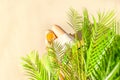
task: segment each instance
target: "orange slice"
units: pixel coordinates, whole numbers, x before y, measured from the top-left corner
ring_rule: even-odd
[[[46,33],[46,38],[49,43],[51,43],[55,38],[56,40],[56,36],[52,30],[48,30],[47,35]]]

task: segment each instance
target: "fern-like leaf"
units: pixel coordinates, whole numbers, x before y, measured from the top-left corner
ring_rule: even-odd
[[[55,77],[51,72],[47,71],[46,67],[44,65],[39,58],[38,52],[36,51],[32,51],[30,54],[25,57],[22,58],[23,62],[22,63],[23,68],[25,69],[28,76],[30,76],[29,79],[32,80],[58,80],[58,76],[56,79]]]
[[[95,68],[97,68],[97,63],[98,65],[101,61],[103,54],[104,56],[105,51],[110,45],[112,42],[114,38],[115,33],[114,32],[114,26],[115,28],[114,24],[115,20],[114,13],[112,10],[111,12],[109,12],[105,14],[98,14],[99,18],[99,19],[98,23],[97,20],[93,17],[94,22],[94,26],[92,28],[92,33],[90,45],[89,49],[87,53],[87,69],[88,75],[90,75],[94,69]]]
[[[100,64],[97,65],[100,66],[96,69],[94,69],[94,72],[92,74],[92,79],[94,80],[94,78],[98,80],[114,80],[119,79],[120,73],[120,53],[119,55],[120,48],[120,44],[119,46],[120,42],[120,36],[118,35],[116,35],[113,42],[112,43],[109,48],[105,51],[105,55],[103,55],[103,59],[102,59]]]
[[[71,7],[68,15],[69,19],[68,25],[69,24],[75,31],[76,32],[80,31],[82,28],[82,18],[76,10],[72,8]]]

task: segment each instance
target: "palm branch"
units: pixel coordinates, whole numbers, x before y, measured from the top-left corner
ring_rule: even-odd
[[[22,58],[23,62],[23,66],[27,73],[30,77],[31,80],[119,80],[120,78],[120,35],[117,35],[116,32],[116,27],[118,27],[120,26],[116,24],[118,23],[116,19],[115,13],[114,11],[102,12],[104,13],[98,12],[98,17],[92,16],[92,21],[88,18],[90,18],[89,12],[88,14],[87,8],[83,10],[83,15],[79,15],[79,13],[75,10],[72,8],[70,10],[68,14],[69,20],[68,24],[74,29],[75,33],[75,38],[74,43],[71,44],[73,45],[67,44],[65,44],[64,47],[59,43],[53,43],[46,51],[46,53],[40,60],[38,52],[34,51],[27,55],[26,57]],[[79,32],[81,37],[80,39],[79,37]]]
[[[40,59],[37,51],[32,51],[30,54],[25,57],[22,57],[23,62],[22,63],[23,68],[25,69],[27,74],[26,75],[30,76],[29,79],[32,80],[58,80],[58,77],[57,76],[52,74],[51,72],[47,70],[46,66],[44,65],[42,60]]]

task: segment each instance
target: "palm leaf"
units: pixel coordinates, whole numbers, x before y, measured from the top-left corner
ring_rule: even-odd
[[[62,63],[63,67],[60,69],[63,69],[63,73],[64,73],[66,78],[68,79],[66,80],[86,80],[87,78],[86,74],[85,73],[85,66],[84,68],[85,64],[84,55],[82,47],[80,44],[81,44],[80,41],[75,41],[72,47],[73,48],[68,48],[68,50],[66,50],[66,53],[64,58],[63,59],[63,65]]]
[[[100,66],[96,69],[94,69],[94,73],[93,71],[92,76],[93,80],[94,80],[94,78],[98,80],[115,80],[119,78],[120,74],[120,66],[119,68],[120,64],[119,66],[120,60],[120,53],[119,55],[120,48],[120,44],[119,46],[120,40],[120,36],[116,35],[113,42],[109,48],[105,51],[105,55],[103,55],[103,59],[102,59],[100,64],[97,65]]]
[[[59,74],[56,72],[59,72],[60,66],[60,64],[58,60],[54,50],[52,49],[54,48],[49,48],[47,54],[44,55],[42,59],[42,61],[44,64],[47,70],[48,71],[55,75],[55,74]],[[53,73],[53,71],[54,71],[54,72]]]
[[[54,42],[53,46],[54,54],[56,54],[56,58],[57,58],[59,62],[61,62],[63,57],[65,55],[65,51],[67,50],[65,50],[67,46],[65,44],[64,46],[62,45],[58,42]]]
[[[113,78],[115,76],[116,72],[118,72],[120,64],[120,62],[118,62],[114,68],[110,73],[105,79],[105,80],[109,80]]]
[[[54,77],[52,73],[51,75],[50,71],[49,73],[39,58],[38,52],[36,51],[32,51],[30,54],[25,57],[22,58],[23,62],[22,65],[26,71],[27,75],[31,77],[29,79],[31,80],[58,80],[58,78],[56,79]]]
[[[82,18],[76,10],[72,8],[70,8],[70,10],[68,14],[69,20],[68,24],[77,32],[81,30],[82,28]]]
[[[82,38],[84,41],[84,46],[88,49],[90,45],[91,33],[92,24],[90,22],[88,13],[87,9],[84,9],[83,12],[83,18],[82,31]]]
[[[102,14],[98,14],[99,18],[98,24],[94,17],[93,18],[94,22],[94,26],[92,28],[92,33],[90,45],[89,49],[87,53],[87,69],[88,75],[90,75],[94,69],[94,68],[98,66],[95,64],[99,64],[101,61],[103,54],[104,56],[105,51],[110,45],[112,42],[114,38],[114,21],[115,23],[114,18],[115,20],[114,16],[114,12],[109,12],[105,14],[100,13]]]

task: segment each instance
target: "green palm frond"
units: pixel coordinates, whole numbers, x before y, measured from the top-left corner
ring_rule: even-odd
[[[72,49],[70,48],[70,45],[67,44],[63,46],[63,45],[60,44],[60,43],[54,43],[54,45],[53,45],[53,49],[57,57],[58,62],[59,61],[59,64],[60,64],[60,70],[63,73],[64,77],[65,80],[75,80],[75,77],[73,75],[74,74],[74,71],[75,71],[72,66],[74,66],[71,64],[71,61],[74,61],[69,59],[73,59],[71,57],[72,56]],[[74,71],[73,71],[74,70]]]
[[[91,72],[95,69],[93,68],[96,68],[97,64],[99,64],[101,61],[103,54],[104,56],[105,51],[110,45],[112,42],[114,38],[115,33],[114,28],[115,27],[114,24],[115,20],[114,22],[115,19],[113,14],[115,13],[112,12],[110,12],[106,14],[105,15],[104,14],[99,14],[99,16],[103,15],[105,16],[101,17],[103,18],[100,17],[98,23],[96,21],[94,17],[93,18],[94,22],[94,26],[92,28],[92,35],[90,45],[90,47],[87,53],[87,69],[88,75],[92,73]],[[106,20],[105,23],[101,20]]]
[[[73,70],[75,71],[73,71],[75,76],[77,73],[77,79],[74,80],[86,80],[87,78],[85,71],[85,57],[84,59],[85,55],[83,49],[83,47],[80,42],[81,41],[77,41],[75,44],[74,46],[73,44],[72,51],[72,60],[71,61]]]
[[[31,55],[26,55],[28,56],[21,59],[25,62],[22,63],[25,70],[26,68],[27,72],[27,75],[31,76],[30,79],[33,80],[41,80],[40,73],[41,70],[44,70],[41,68],[45,68],[41,66],[43,66],[41,63],[41,62],[38,57],[38,54],[35,53],[39,53],[34,51],[29,54]],[[46,71],[45,69],[44,74]]]
[[[60,65],[54,50],[52,49],[54,48],[49,48],[47,54],[43,56],[42,61],[44,64],[47,70],[48,71],[55,75],[56,74],[58,74],[60,67]],[[53,73],[53,71],[54,71],[54,72]]]
[[[120,62],[118,62],[115,66],[114,68],[105,79],[106,80],[112,80],[115,75],[118,71],[119,70]]]
[[[84,60],[84,54],[82,48],[81,47],[83,46],[80,46],[80,41],[75,41],[72,47],[73,48],[68,47],[65,53],[62,63],[61,69],[64,74],[65,78],[65,80],[86,80],[87,77],[85,73],[85,70],[84,63],[85,65]]]
[[[81,30],[82,28],[82,18],[76,10],[72,8],[70,8],[70,10],[68,14],[69,20],[68,24],[77,32]]]
[[[62,45],[58,42],[54,42],[53,47],[54,53],[56,54],[58,61],[60,61],[61,62],[63,58],[63,57],[65,54],[65,48],[68,46],[63,45],[65,46]]]
[[[83,12],[83,19],[82,32],[82,39],[83,39],[85,44],[83,45],[86,46],[87,50],[89,48],[90,44],[91,34],[92,34],[91,30],[93,25],[90,23],[89,16],[87,9],[84,9]]]
[[[58,77],[56,77],[51,73],[47,71],[47,70],[39,58],[38,52],[36,51],[32,51],[30,54],[25,57],[22,58],[23,62],[22,61],[22,65],[26,71],[27,75],[31,77],[28,78],[31,80],[58,80]]]
[[[98,12],[98,21],[102,27],[102,25],[103,25],[107,27],[112,27],[110,26],[114,23],[116,15],[115,16],[115,11],[113,10],[114,11],[109,11],[101,13],[102,12]]]
[[[92,76],[93,80],[94,80],[94,78],[98,80],[117,80],[115,79],[119,78],[120,72],[120,36],[118,35],[116,35],[113,42],[109,48],[105,51],[105,56],[104,54],[102,61],[101,59],[101,64],[99,64],[99,68],[98,69],[94,69],[96,70],[92,73]]]

